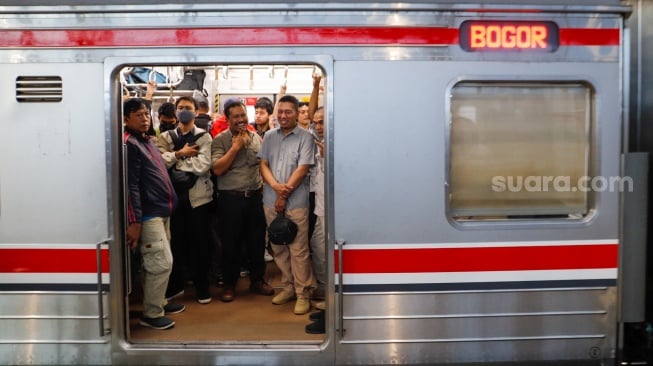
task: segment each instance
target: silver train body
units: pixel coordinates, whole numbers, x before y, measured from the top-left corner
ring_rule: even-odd
[[[643,49],[652,4],[646,1],[521,1],[459,3],[454,1],[350,2],[199,2],[188,4],[65,1],[55,6],[29,1],[10,1],[0,7],[0,124],[4,140],[0,147],[0,341],[0,364],[443,364],[617,364],[624,344],[623,325],[644,320],[642,285],[646,239],[646,153],[645,118],[651,113],[645,68],[652,56]],[[318,344],[133,344],[126,337],[123,158],[121,135],[121,72],[130,66],[243,67],[267,65],[272,71],[304,64],[323,74],[327,141],[326,208],[330,274],[325,341]],[[261,92],[274,94],[278,84],[271,85]],[[624,190],[608,184],[612,182],[628,183]],[[591,189],[576,185],[583,176]],[[216,87],[217,94],[239,94]]]

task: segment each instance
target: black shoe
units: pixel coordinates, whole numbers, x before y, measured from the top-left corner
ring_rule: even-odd
[[[234,300],[235,298],[235,286],[231,285],[225,285],[220,296],[220,300],[224,302],[230,302]]]
[[[166,317],[163,316],[155,318],[148,318],[142,317],[139,323],[140,325],[160,330],[168,329],[174,326],[176,322]]]
[[[324,320],[325,315],[325,311],[323,310],[319,310],[319,311],[311,313],[309,316],[309,318],[311,321]]]
[[[183,304],[177,303],[169,303],[164,306],[164,310],[165,314],[174,314],[183,312],[185,310],[185,306]]]
[[[311,334],[320,334],[325,333],[325,321],[323,317],[321,320],[317,320],[312,323],[305,326],[305,332]]]
[[[197,294],[196,299],[200,304],[206,304],[210,303],[212,299],[208,288],[204,288],[206,289],[197,290]]]

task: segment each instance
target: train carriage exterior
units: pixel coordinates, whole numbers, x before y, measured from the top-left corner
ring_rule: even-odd
[[[0,326],[1,364],[487,364],[616,364],[625,345],[624,326],[643,321],[642,281],[646,238],[646,155],[632,153],[633,126],[641,122],[629,118],[631,93],[628,16],[647,7],[646,1],[628,5],[617,1],[540,1],[535,4],[509,1],[460,4],[452,1],[354,2],[212,2],[184,3],[64,2],[54,7],[32,2],[8,2],[0,7],[0,91],[5,137],[0,149]],[[327,143],[326,205],[330,279],[327,300],[327,330],[322,342],[131,342],[129,328],[128,279],[124,238],[125,221],[121,111],[122,71],[134,66],[163,67],[170,65],[192,67],[265,65],[278,66],[308,65],[323,74]],[[234,93],[215,88],[212,98]]]

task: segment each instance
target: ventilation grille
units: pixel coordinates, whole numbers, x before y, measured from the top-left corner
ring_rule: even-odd
[[[33,103],[38,102],[62,102],[62,78],[58,76],[20,76],[16,78],[16,100],[19,102],[29,102]]]

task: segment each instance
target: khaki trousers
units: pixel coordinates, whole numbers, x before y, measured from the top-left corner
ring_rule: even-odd
[[[285,215],[298,225],[298,233],[293,243],[286,245],[279,245],[271,244],[274,260],[282,275],[281,282],[284,291],[292,292],[293,290],[297,297],[309,297],[314,280],[310,255],[308,236],[308,208],[302,208],[286,211]],[[268,226],[277,215],[274,208],[264,207],[266,219]]]
[[[172,268],[173,259],[170,247],[170,241],[169,218],[156,217],[142,223],[140,243],[144,273],[142,278],[143,284],[143,316],[147,318],[156,318],[164,315],[164,311],[163,307],[166,305],[165,294]]]

